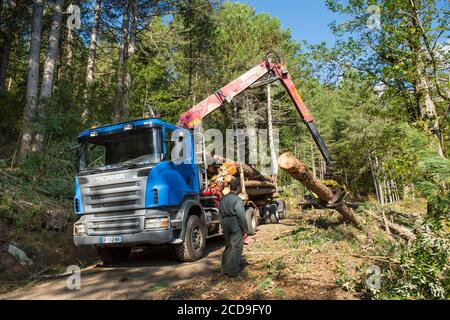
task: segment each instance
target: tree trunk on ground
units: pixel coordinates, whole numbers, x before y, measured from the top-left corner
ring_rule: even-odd
[[[370,213],[369,214],[388,227],[390,231],[393,231],[405,239],[409,241],[413,241],[417,239],[413,232],[407,228],[383,218],[373,213],[368,212]]]
[[[89,110],[87,105],[91,87],[93,82],[94,76],[95,60],[96,56],[97,42],[99,28],[101,9],[101,0],[97,0],[94,11],[94,16],[89,47],[85,84],[86,85],[84,97],[83,119],[86,120],[89,113]]]
[[[124,100],[125,90],[125,86],[126,74],[125,65],[127,57],[128,46],[129,26],[130,0],[128,0],[125,6],[122,21],[122,27],[120,45],[119,50],[118,73],[118,79],[117,94],[116,103],[115,118],[119,119],[124,116],[127,116],[128,112],[128,106],[124,104],[127,102]]]
[[[31,37],[31,41],[28,62],[28,71],[26,97],[26,104],[23,121],[21,136],[19,145],[18,160],[20,162],[31,152],[37,150],[32,150],[33,140],[31,126],[36,119],[38,107],[39,58],[40,50],[40,42],[42,27],[43,5],[44,0],[34,0],[33,7],[32,30]]]
[[[5,86],[7,70],[9,65],[10,52],[11,46],[14,36],[14,29],[16,14],[17,16],[16,0],[11,0],[9,5],[10,7],[10,14],[6,21],[6,30],[3,45],[1,52],[0,70],[0,93],[5,92]]]
[[[306,186],[309,190],[313,192],[322,200],[328,203],[334,198],[334,195],[330,189],[314,177],[313,173],[302,163],[299,160],[289,153],[284,153],[279,157],[278,162],[281,168],[283,169],[288,173],[294,178],[299,181]],[[361,226],[357,218],[354,214],[352,209],[347,206],[343,201],[334,209],[341,214],[345,221],[349,222],[356,226]]]

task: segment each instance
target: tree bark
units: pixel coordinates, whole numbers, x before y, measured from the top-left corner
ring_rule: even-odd
[[[124,98],[126,74],[125,65],[127,57],[128,46],[129,26],[130,0],[128,0],[125,6],[122,21],[121,37],[119,49],[118,74],[117,100],[116,103],[115,118],[119,119],[124,116],[128,116],[128,108],[125,104]]]
[[[127,54],[126,59],[129,60],[136,51],[136,37],[138,28],[138,24],[139,4],[138,0],[131,0],[130,5],[133,10],[129,9],[130,13],[132,13],[131,24],[129,32],[129,40],[127,46]],[[126,110],[125,114],[128,115],[129,111],[129,94],[131,89],[132,83],[132,76],[131,76],[128,64],[125,64],[124,69],[125,74],[124,77],[124,81],[123,102]]]
[[[26,105],[24,115],[18,155],[18,161],[22,162],[29,153],[37,150],[32,150],[33,141],[31,125],[36,120],[38,105],[39,62],[40,46],[40,42],[42,27],[43,5],[44,0],[34,0],[33,5],[32,31],[31,36],[31,41],[28,62],[27,91],[26,89]]]
[[[41,87],[40,98],[47,98],[51,96],[53,85],[54,73],[58,55],[60,38],[61,30],[61,25],[63,12],[64,0],[56,0],[55,5],[51,28],[49,37],[48,48],[45,62],[43,70],[43,75]],[[42,111],[43,105],[39,104],[38,114]]]
[[[66,37],[67,35],[65,46],[65,54],[66,74],[65,72],[67,79],[71,82],[73,79],[73,47],[72,49],[73,41],[73,33],[71,29],[67,27],[67,32]]]
[[[88,101],[88,97],[90,93],[90,88],[93,82],[94,77],[95,59],[96,58],[97,42],[99,27],[100,18],[101,10],[101,0],[97,0],[94,11],[94,16],[89,47],[85,84],[86,85],[84,97],[83,119],[86,120],[89,113],[89,109],[87,105]]]
[[[423,47],[429,49],[427,54],[431,55],[432,60],[434,60],[434,54],[430,47],[426,33],[421,23],[416,3],[412,0],[410,0],[412,29],[414,36],[410,41],[410,48],[415,57],[415,65],[414,65],[416,76],[415,74],[414,85],[415,95],[419,105],[420,118],[428,122],[430,131],[436,139],[438,144],[438,154],[444,159],[444,148],[438,119],[435,104],[432,98],[431,86],[429,84],[427,77],[427,67],[426,62],[427,58]],[[424,44],[423,45],[421,39],[423,39]]]
[[[314,177],[317,177],[316,166],[315,162],[315,158],[314,147],[312,143],[310,144],[311,156],[311,161],[312,169]]]
[[[322,200],[328,203],[334,198],[334,195],[330,189],[314,177],[313,173],[302,163],[290,153],[284,153],[279,157],[278,162],[281,168],[285,170],[288,173],[294,178],[299,181],[318,196]],[[354,214],[352,209],[347,206],[343,201],[334,209],[341,214],[345,221],[349,222],[358,227],[361,226],[357,218]]]
[[[260,196],[271,195],[275,193],[277,189],[273,188],[249,188],[251,189],[246,189],[246,194],[251,197],[256,197]]]
[[[137,0],[133,0],[132,7],[132,17],[131,21],[130,40],[127,49],[128,58],[132,56],[136,51],[136,37],[138,29],[139,9],[139,1]]]
[[[377,199],[380,204],[382,204],[381,199],[381,195],[379,187],[379,183],[378,181],[377,174],[374,163],[370,155],[369,157],[369,161],[371,168],[372,176],[375,190]]]
[[[274,183],[266,181],[262,181],[248,180],[250,181],[245,181],[245,186],[247,189],[258,188],[276,188],[276,186]]]
[[[62,17],[63,13],[64,0],[56,0],[55,3],[54,12],[49,37],[48,46],[45,63],[44,64],[42,81],[41,85],[40,96],[36,112],[38,116],[42,115],[46,99],[50,97],[52,92],[56,64],[58,55],[60,38]],[[36,151],[41,151],[43,147],[44,136],[39,132],[34,135],[32,149]]]
[[[268,120],[268,129],[269,141],[269,145],[271,156],[271,164],[273,181],[274,181],[276,186],[277,181],[278,171],[279,165],[278,167],[277,150],[275,150],[275,146],[273,128],[272,105],[271,90],[271,86],[272,85],[268,84],[267,89]]]
[[[14,29],[16,14],[17,16],[16,0],[11,0],[9,5],[10,7],[10,14],[6,21],[5,36],[3,40],[3,47],[1,51],[0,72],[0,93],[5,92],[5,86],[7,71],[9,64],[10,52],[11,46],[14,36]]]

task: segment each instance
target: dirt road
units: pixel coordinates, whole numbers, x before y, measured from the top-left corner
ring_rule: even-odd
[[[300,249],[290,247],[289,243],[282,239],[280,235],[293,233],[298,229],[300,218],[282,220],[281,224],[260,226],[253,243],[245,247],[244,254],[250,264],[238,279],[226,279],[220,273],[220,265],[223,248],[223,239],[212,239],[208,241],[206,256],[198,262],[180,264],[169,250],[160,249],[149,253],[138,253],[128,262],[120,265],[106,266],[99,263],[81,271],[81,290],[68,290],[67,285],[68,277],[64,277],[43,281],[0,296],[0,299],[172,299],[188,298],[193,299],[256,299],[274,298],[293,299],[353,299],[354,296],[335,284],[335,258],[324,256],[308,247]]]

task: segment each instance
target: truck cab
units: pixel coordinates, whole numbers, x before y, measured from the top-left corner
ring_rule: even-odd
[[[105,263],[114,263],[126,260],[130,254],[132,247],[160,244],[172,244],[179,258],[184,261],[194,261],[202,256],[208,231],[208,221],[219,221],[218,217],[211,218],[211,211],[207,216],[200,199],[202,166],[195,162],[195,147],[193,135],[190,131],[154,118],[149,118],[89,129],[78,135],[78,172],[75,181],[74,209],[79,218],[74,225],[74,242],[76,246],[92,245],[96,247],[100,257]],[[174,148],[177,142],[184,142],[183,157],[184,161],[173,160]]]

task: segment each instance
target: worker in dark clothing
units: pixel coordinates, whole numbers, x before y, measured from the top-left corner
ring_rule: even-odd
[[[238,195],[240,191],[240,181],[234,177],[230,184],[230,192],[221,199],[219,208],[225,241],[225,250],[222,259],[222,269],[224,274],[230,277],[235,277],[240,273],[243,262],[242,257],[243,247],[244,243],[243,239],[244,233],[247,233],[248,229],[247,223],[245,217],[245,208],[242,200]]]

